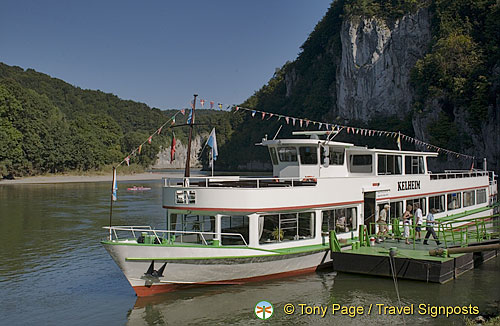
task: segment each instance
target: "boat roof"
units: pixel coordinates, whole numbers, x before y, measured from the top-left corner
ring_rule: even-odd
[[[351,151],[369,152],[398,154],[415,155],[434,157],[438,156],[437,152],[406,151],[393,150],[389,149],[381,149],[364,147],[360,146],[356,146],[351,143],[339,142],[331,140],[311,139],[281,139],[265,140],[263,139],[261,143],[255,144],[265,146],[296,145],[317,145],[321,144],[325,145],[342,147],[347,148]]]

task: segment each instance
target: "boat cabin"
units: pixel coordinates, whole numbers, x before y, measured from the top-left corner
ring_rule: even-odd
[[[326,132],[303,132],[293,134],[310,134],[310,139],[283,139],[271,140],[263,139],[259,145],[268,146],[273,168],[273,176],[279,178],[289,178],[312,179],[328,177],[364,177],[385,175],[420,174],[428,174],[426,157],[436,157],[438,153],[428,152],[420,152],[374,149],[356,146],[350,143],[338,142],[331,140],[320,140],[317,135]]]

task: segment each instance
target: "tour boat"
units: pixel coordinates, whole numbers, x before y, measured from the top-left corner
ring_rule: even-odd
[[[188,286],[214,284],[236,284],[312,272],[331,263],[327,232],[334,229],[339,242],[348,243],[359,236],[360,225],[371,225],[384,205],[390,205],[389,219],[402,217],[406,205],[418,202],[425,216],[432,208],[437,209],[436,218],[457,216],[471,218],[491,215],[497,194],[497,182],[493,172],[484,170],[447,171],[443,173],[431,173],[426,162],[439,154],[432,152],[405,151],[369,148],[332,140],[329,132],[296,132],[301,138],[264,140],[259,144],[268,148],[273,169],[273,177],[207,176],[203,177],[164,178],[162,190],[162,204],[166,211],[166,230],[160,230],[142,226],[108,226],[109,238],[102,243],[124,274],[137,294],[141,296],[170,291]]]

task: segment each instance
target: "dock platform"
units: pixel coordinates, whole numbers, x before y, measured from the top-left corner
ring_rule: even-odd
[[[353,246],[350,248],[343,247],[341,251],[332,251],[333,267],[335,271],[381,276],[392,277],[390,258],[390,248],[395,248],[394,265],[395,273],[398,278],[440,283],[444,283],[457,277],[465,272],[470,270],[482,263],[498,255],[498,250],[480,252],[456,254],[451,254],[449,257],[431,256],[428,251],[437,247],[433,241],[426,245],[419,243],[408,245],[403,241],[391,240],[389,239],[371,246]]]

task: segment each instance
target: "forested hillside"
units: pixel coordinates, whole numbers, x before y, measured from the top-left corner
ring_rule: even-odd
[[[162,111],[137,102],[119,99],[117,96],[99,91],[84,90],[57,79],[30,69],[25,70],[0,63],[0,177],[11,177],[38,174],[48,172],[62,172],[72,170],[97,170],[109,165],[118,163],[174,114],[175,110]],[[203,124],[196,129],[201,133],[208,133],[212,126],[218,126],[219,141],[223,144],[232,131],[229,120],[225,117],[227,113],[204,110],[197,110],[197,122]],[[147,144],[142,149],[141,154],[132,158],[131,162],[147,166],[153,163],[160,148],[169,146],[172,134],[166,127],[159,136],[153,137],[152,144]],[[175,128],[175,136],[183,142],[187,137],[187,127]],[[176,121],[177,125],[185,123],[187,117],[178,113]]]

